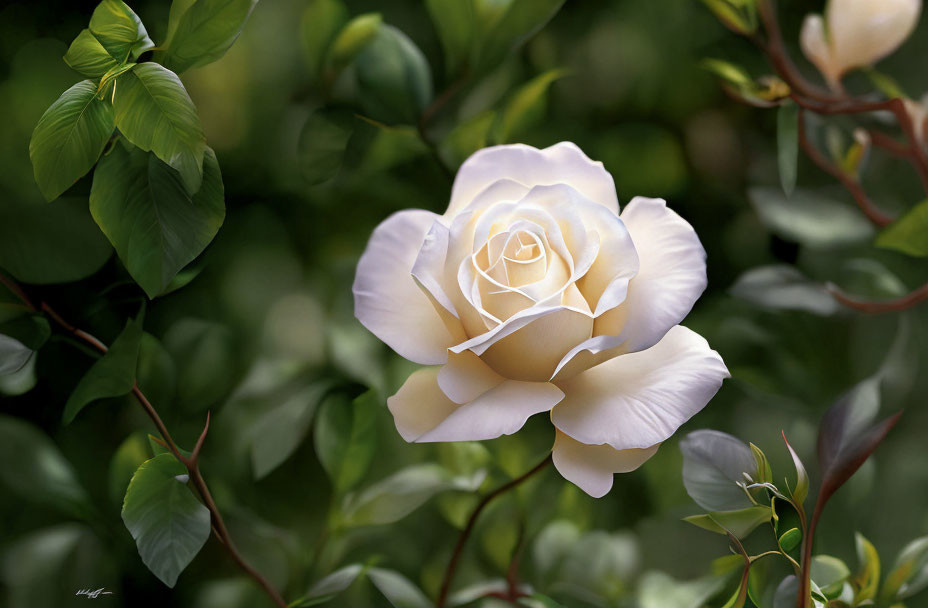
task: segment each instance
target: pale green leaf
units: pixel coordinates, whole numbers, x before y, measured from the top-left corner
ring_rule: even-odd
[[[553,69],[539,75],[523,85],[508,100],[499,116],[499,120],[494,129],[494,136],[495,142],[501,144],[517,140],[530,128],[542,120],[547,107],[546,94],[551,84],[567,74],[566,70],[558,69]]]
[[[442,45],[445,59],[446,76],[454,76],[462,69],[469,60],[474,44],[474,38],[476,34],[476,14],[473,0],[426,0],[426,6]]]
[[[686,517],[684,521],[713,532],[725,535],[729,532],[738,538],[744,538],[760,525],[769,522],[772,516],[772,509],[768,506],[754,506],[734,511],[714,512]]]
[[[370,568],[366,573],[371,582],[389,602],[395,608],[431,608],[433,604],[419,588],[399,573],[391,570],[376,568]]]
[[[148,444],[144,433],[138,432],[130,435],[119,446],[111,459],[108,472],[108,488],[110,499],[117,505],[121,505],[132,476],[142,463],[149,459]]]
[[[226,326],[213,322],[192,318],[181,318],[173,324],[164,335],[164,346],[174,360],[177,370],[177,405],[190,412],[199,412],[221,401],[230,391],[236,383],[236,344],[233,334]]]
[[[749,446],[735,437],[718,431],[710,430],[699,430],[688,434],[680,443],[680,448],[683,454],[683,481],[688,494],[695,502],[708,511],[730,511],[744,509],[753,505],[745,491],[738,483],[747,483],[744,474],[756,477],[757,464],[753,453]]]
[[[817,555],[812,558],[811,569],[811,577],[825,595],[831,597],[840,592],[842,585],[850,576],[850,571],[847,565],[841,560],[835,557],[827,555]]]
[[[825,249],[863,242],[871,238],[874,231],[873,227],[863,214],[850,202],[840,202],[808,190],[796,190],[788,198],[779,188],[755,187],[748,190],[748,197],[763,224],[780,237],[806,246]]]
[[[870,541],[858,532],[855,536],[855,544],[858,562],[858,570],[854,576],[854,587],[857,591],[854,600],[854,604],[859,605],[866,600],[875,600],[879,588],[881,568],[880,558],[876,549]]]
[[[924,200],[914,207],[879,234],[875,244],[879,247],[899,251],[915,257],[928,257],[928,200]]]
[[[308,118],[299,137],[297,154],[301,172],[309,185],[316,185],[334,177],[342,165],[354,128],[354,118],[352,113],[346,110],[337,108],[315,110]]]
[[[791,551],[797,547],[801,541],[802,535],[801,531],[797,528],[791,528],[779,536],[779,543],[782,549],[787,552]]]
[[[71,44],[63,59],[70,67],[84,75],[93,78],[98,78],[120,63],[109,54],[97,38],[93,35],[89,29],[83,29]]]
[[[772,310],[799,310],[822,316],[828,316],[837,312],[840,306],[831,294],[827,292],[824,286],[809,279],[793,266],[785,265],[771,265],[753,268],[740,276],[728,291],[734,296],[761,307]]]
[[[382,16],[378,13],[367,13],[355,17],[342,28],[329,46],[325,61],[326,68],[338,72],[355,59],[362,50],[374,40],[380,30],[382,22]]]
[[[479,72],[495,68],[510,54],[521,46],[547,24],[564,4],[564,0],[512,0],[506,4],[505,11],[500,16],[492,15],[492,24],[486,23],[487,13],[483,13],[483,26],[478,31],[485,32],[478,41],[476,51],[478,59],[475,63]]]
[[[165,67],[178,73],[216,61],[223,56],[236,40],[258,0],[197,0],[175,20],[163,59]]]

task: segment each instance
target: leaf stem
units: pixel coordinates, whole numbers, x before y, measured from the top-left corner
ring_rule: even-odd
[[[829,286],[828,289],[832,296],[843,305],[861,312],[872,314],[878,314],[905,310],[928,300],[928,282],[906,295],[895,299],[872,301],[858,300],[845,294],[835,286]]]
[[[540,463],[524,474],[504,484],[483,497],[471,514],[464,528],[459,537],[444,575],[440,592],[435,608],[445,608],[458,563],[465,545],[475,526],[478,517],[488,504],[498,497],[515,488],[548,466],[553,461],[550,453]]]

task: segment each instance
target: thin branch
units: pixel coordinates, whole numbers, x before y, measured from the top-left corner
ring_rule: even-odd
[[[885,300],[872,301],[855,299],[847,295],[835,286],[829,284],[828,289],[834,298],[847,307],[868,314],[880,314],[890,312],[896,312],[908,309],[928,300],[928,283],[900,298]]]
[[[526,473],[521,476],[510,481],[488,494],[480,501],[471,514],[464,528],[459,537],[446,570],[437,602],[435,608],[445,608],[457,566],[463,550],[480,514],[488,504],[498,497],[515,488],[548,466],[553,461],[550,453],[546,458]]]
[[[254,580],[261,586],[276,605],[282,608],[287,608],[287,604],[279,593],[264,577],[245,561],[234,545],[224,521],[201,473],[198,464],[198,457],[209,427],[209,417],[190,458],[185,457],[180,451],[157,411],[141,390],[136,382],[131,392],[156,427],[163,440],[158,442],[166,446],[181,463],[187,468],[190,479],[211,515],[213,531],[234,561]],[[103,353],[107,352],[107,346],[90,334],[75,327],[66,321],[46,303],[42,301],[41,310],[66,331]],[[36,310],[20,287],[12,280],[0,273],[0,281],[22,300],[31,310]]]

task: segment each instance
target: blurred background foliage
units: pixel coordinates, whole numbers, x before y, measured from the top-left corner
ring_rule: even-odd
[[[350,289],[355,264],[373,228],[391,212],[410,207],[444,211],[453,170],[475,148],[514,140],[541,147],[571,139],[613,174],[622,203],[637,195],[663,197],[694,226],[708,253],[709,289],[685,322],[721,353],[733,375],[709,406],[683,429],[716,428],[763,447],[777,471],[791,471],[780,428],[807,463],[813,462],[816,422],[838,395],[876,370],[896,344],[883,406],[906,409],[902,422],[877,454],[832,501],[819,533],[819,549],[854,563],[854,530],[860,530],[887,557],[928,530],[928,467],[924,467],[928,379],[917,371],[925,357],[926,308],[873,317],[843,311],[815,286],[770,290],[762,277],[738,278],[761,265],[783,265],[777,272],[831,282],[862,296],[896,296],[928,280],[928,268],[913,257],[872,247],[874,232],[832,180],[801,158],[798,181],[804,198],[783,201],[776,170],[776,113],[744,107],[727,98],[700,60],[711,55],[763,72],[762,56],[730,33],[696,0],[571,0],[516,53],[491,57],[427,124],[428,145],[418,135],[414,116],[458,77],[422,1],[345,1],[351,17],[374,11],[422,50],[416,86],[393,99],[362,93],[366,81],[334,83],[325,94],[305,0],[263,0],[225,58],[182,75],[222,169],[228,215],[213,245],[184,272],[189,284],[148,304],[138,367],[139,381],[181,445],[190,450],[210,409],[213,422],[201,465],[241,550],[290,599],[303,595],[322,577],[355,562],[396,570],[434,597],[459,529],[475,501],[473,488],[490,488],[531,468],[551,446],[552,428],[539,419],[517,435],[479,444],[407,445],[396,434],[384,403],[413,369],[354,321]],[[260,606],[266,601],[211,539],[171,590],[148,573],[119,517],[122,496],[134,467],[151,456],[150,423],[127,396],[87,407],[71,425],[61,425],[62,405],[93,360],[56,335],[21,373],[1,378],[0,591],[9,607],[68,606],[76,589],[105,587],[116,594],[99,600],[129,606]],[[680,521],[696,510],[681,484],[681,455],[675,437],[637,472],[619,476],[610,495],[596,501],[548,471],[492,505],[480,521],[456,580],[457,589],[504,579],[518,545],[522,580],[569,606],[695,607],[723,594],[724,581],[712,576],[710,561],[727,552],[726,542]],[[60,60],[96,2],[7,2],[0,11],[0,113],[5,117],[0,146],[0,252],[5,260],[33,257],[39,261],[8,269],[70,320],[110,343],[145,299],[86,212],[91,178],[78,182],[62,200],[45,206],[34,180],[27,145],[38,118],[77,75]],[[867,173],[869,190],[886,211],[899,212],[922,199],[916,177],[900,164],[874,153]],[[928,51],[925,20],[900,51],[880,65],[915,97],[925,85],[920,58]],[[779,11],[788,40],[795,40],[802,15],[823,9],[819,1],[782,1]],[[389,606],[371,583],[358,580],[331,605]],[[371,121],[320,109],[355,84]],[[130,2],[158,42],[170,3],[162,0]],[[374,76],[386,72],[390,49],[368,56]],[[413,466],[406,483],[377,483]],[[397,35],[377,44],[405,45]]]

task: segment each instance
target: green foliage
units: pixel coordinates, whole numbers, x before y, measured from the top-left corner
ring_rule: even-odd
[[[148,441],[143,433],[133,433],[122,442],[116,450],[110,462],[108,476],[108,491],[110,499],[117,505],[121,505],[125,496],[128,486],[135,472],[149,457]]]
[[[798,528],[791,528],[778,537],[779,544],[783,551],[789,552],[798,547],[801,541],[802,533]]]
[[[797,508],[801,508],[809,492],[810,482],[808,474],[804,465],[798,455],[789,443],[784,432],[782,433],[783,439],[789,452],[791,458],[796,472],[796,481],[790,488],[791,492],[790,497]]]
[[[562,69],[554,69],[541,74],[519,88],[511,97],[499,115],[493,130],[493,138],[496,143],[506,143],[518,140],[520,136],[527,132],[529,127],[540,121],[543,117],[546,109],[546,94],[551,84],[568,74]]]
[[[302,175],[310,185],[315,185],[326,181],[334,177],[341,167],[352,135],[355,119],[350,111],[340,108],[322,108],[313,112],[303,127],[298,144],[298,155]]]
[[[146,29],[136,14],[122,0],[103,0],[95,9],[90,20],[89,29],[111,56],[121,63],[137,58],[144,52],[153,48],[154,44],[148,36]]]
[[[508,55],[522,45],[542,28],[560,9],[565,0],[508,0],[504,2],[496,2],[488,0],[473,0],[476,5],[477,17],[481,32],[475,50],[475,58],[473,62],[476,72],[480,73],[496,67]]]
[[[116,146],[102,161],[95,174],[90,197],[90,208],[94,219],[113,245],[126,268],[150,298],[154,298],[166,290],[178,272],[204,250],[218,231],[225,216],[224,189],[217,160],[211,149],[205,148],[203,185],[192,196],[183,181],[183,176],[159,159],[136,148],[127,149],[123,146]]]
[[[761,307],[773,310],[800,310],[822,316],[828,316],[837,312],[839,308],[838,304],[822,285],[811,280],[794,267],[789,265],[771,265],[754,268],[741,275],[730,289],[730,293],[734,296]]]
[[[175,322],[164,335],[164,345],[172,360],[177,371],[176,393],[178,406],[189,412],[200,412],[216,404],[226,397],[236,382],[237,363],[235,355],[235,341],[228,328],[218,323],[191,318],[183,318]]]
[[[859,211],[849,204],[839,202],[810,191],[796,190],[788,198],[778,188],[754,187],[749,190],[748,196],[762,223],[774,233],[781,237],[809,247],[825,249],[862,242],[872,237],[874,228]]]
[[[193,194],[199,190],[204,171],[204,158],[208,156],[205,136],[195,107],[177,75],[162,66],[152,63],[144,63],[136,66],[121,78],[113,102],[116,126],[129,142],[145,151],[150,151],[162,161],[177,171],[187,192]]]
[[[432,604],[422,591],[407,579],[395,571],[378,568],[369,568],[366,573],[369,579],[394,608],[430,608]]]
[[[679,445],[684,457],[683,468],[683,479],[688,495],[702,507],[709,511],[736,511],[752,507],[753,503],[744,488],[746,474],[752,478],[757,477],[757,463],[750,447],[731,435],[711,430],[702,430],[689,433]]]
[[[370,13],[357,16],[344,25],[333,40],[328,49],[324,63],[329,70],[337,73],[354,60],[378,35],[382,24],[382,16],[378,13]]]
[[[759,526],[770,521],[773,512],[769,506],[753,506],[742,509],[720,512],[711,512],[707,514],[688,516],[683,520],[704,529],[724,535],[731,534],[738,538],[743,538],[747,536]]]
[[[187,470],[171,454],[160,454],[142,464],[134,474],[127,489],[122,509],[122,519],[136,543],[143,562],[166,586],[173,587],[179,575],[198,553],[210,535],[210,515],[208,509],[199,502],[187,486]]]
[[[75,38],[64,57],[64,61],[75,70],[86,76],[98,79],[120,63],[113,56],[109,54],[97,38],[93,35],[89,29],[85,29]]]
[[[258,0],[195,0],[192,4],[187,0],[174,0],[171,10],[169,35],[164,45],[163,63],[165,67],[177,73],[208,64],[221,58],[237,39]]]
[[[358,483],[364,476],[374,456],[377,447],[376,424],[379,419],[378,410],[381,406],[381,401],[376,391],[368,391],[352,401],[342,394],[334,394],[322,403],[314,428],[314,446],[319,460],[332,482],[336,494],[341,495]]]
[[[109,102],[96,98],[97,86],[90,80],[84,80],[69,88],[43,115],[33,133],[29,148],[36,180],[46,200],[53,201],[92,168],[109,140],[115,126],[113,109]]]
[[[928,199],[918,204],[880,233],[875,244],[879,247],[900,251],[909,255],[920,257],[928,257]]]
[[[798,143],[798,105],[788,102],[780,106],[777,116],[777,130],[778,162],[781,185],[786,196],[790,197],[795,189],[797,177],[799,144]]]
[[[311,0],[303,13],[300,30],[304,56],[309,67],[313,79],[318,80],[321,76],[325,65],[327,52],[330,46],[349,19],[348,9],[341,0]]]
[[[928,587],[928,537],[921,537],[910,542],[902,550],[896,560],[892,569],[887,575],[880,596],[884,604],[908,598]]]
[[[857,590],[854,597],[854,603],[859,605],[863,602],[875,600],[879,588],[881,567],[879,554],[873,544],[860,533],[855,533],[855,542],[858,564],[858,570],[853,579],[854,586]]]
[[[445,70],[447,75],[456,75],[468,64],[473,47],[476,31],[476,9],[474,0],[426,0],[426,6],[442,45],[445,63]]]
[[[811,568],[811,576],[824,594],[829,597],[833,597],[840,592],[843,584],[850,576],[850,571],[846,564],[841,560],[832,556],[824,555],[818,555],[813,557]]]
[[[141,316],[134,320],[129,320],[123,330],[103,356],[84,375],[66,402],[63,414],[63,421],[66,425],[71,422],[84,407],[94,401],[101,399],[121,396],[130,392],[135,384],[136,378],[136,367],[142,331]]]

